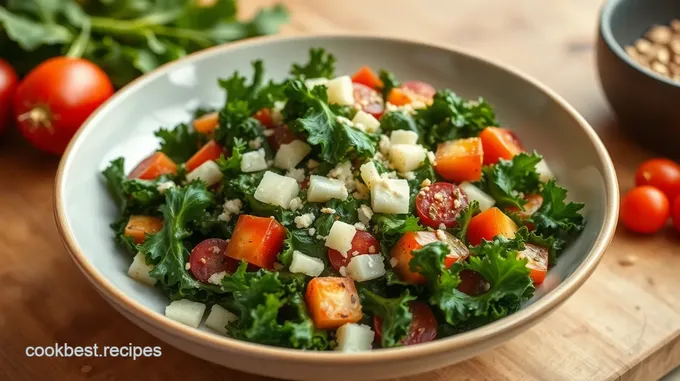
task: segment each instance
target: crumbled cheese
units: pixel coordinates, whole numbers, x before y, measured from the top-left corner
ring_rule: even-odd
[[[421,186],[422,187],[429,187],[432,183],[430,179],[426,179],[422,181]]]
[[[354,224],[354,226],[357,230],[366,231],[366,225],[361,222],[358,222]]]
[[[381,154],[385,156],[389,155],[391,144],[390,140],[388,136],[383,134],[384,135],[380,135],[379,146],[379,150]]]
[[[440,229],[436,231],[436,237],[441,241],[446,241],[447,239],[447,237],[444,229]]]
[[[298,183],[302,183],[304,181],[305,177],[305,170],[302,168],[293,168],[288,170],[285,174],[286,177],[289,177],[295,179]]]
[[[435,166],[436,164],[436,156],[434,152],[428,150],[426,153],[428,159],[431,165]]]
[[[366,226],[368,226],[371,219],[373,215],[373,210],[368,206],[363,204],[357,209],[359,221],[365,225]]]
[[[454,208],[459,208],[461,206],[461,202],[459,198],[456,198],[453,200],[453,204]]]
[[[356,199],[363,200],[367,200],[369,197],[370,191],[368,187],[364,184],[360,182],[355,182],[356,190],[356,191],[352,193],[352,196]]]
[[[353,126],[353,122],[349,119],[343,116],[336,116],[336,121],[339,123],[344,124],[349,126]]]
[[[352,166],[350,161],[346,161],[339,164],[328,173],[328,176],[332,178],[336,178],[344,183],[346,188],[348,192],[352,192],[356,188],[354,176],[352,172]]]
[[[191,266],[189,262],[188,261],[185,265],[185,270],[189,271],[191,268]]]
[[[332,208],[325,207],[321,209],[321,212],[327,214],[335,214],[336,212],[336,210]]]
[[[240,214],[243,205],[241,199],[232,199],[230,200],[226,200],[223,205],[223,212],[218,216],[218,220],[222,221],[227,222],[231,220],[232,216]]]
[[[308,213],[295,217],[294,220],[295,223],[297,228],[306,228],[310,226],[314,221],[315,217],[312,213]]]
[[[347,275],[346,267],[345,266],[341,266],[338,271],[339,271],[340,275],[344,277],[348,276]]]
[[[370,245],[372,246],[369,246],[368,252],[371,254],[376,253],[376,249],[374,245]]]
[[[256,151],[247,152],[242,155],[241,164],[241,171],[247,173],[260,171],[266,169],[268,166],[265,156],[265,152],[262,148]]]
[[[319,166],[319,162],[315,160],[311,159],[307,161],[307,167],[310,169],[314,169],[318,167]]]
[[[221,285],[223,278],[228,274],[224,271],[220,271],[222,272],[215,273],[210,276],[208,280],[208,283],[216,285]]]
[[[438,193],[435,193],[433,197],[434,197],[435,200],[439,201],[443,201],[444,197],[442,193],[440,192],[436,192]]]
[[[446,230],[446,225],[444,223],[440,223],[438,227],[441,230]]]
[[[401,177],[402,177],[408,180],[412,180],[415,179],[415,173],[412,171],[407,171],[409,172],[401,173],[400,172]]]
[[[398,179],[397,173],[394,171],[390,171],[392,172],[386,172],[382,174],[381,173],[381,178],[384,179]]]
[[[167,190],[176,186],[176,184],[172,181],[166,181],[168,182],[163,182],[158,184],[157,187],[157,191],[162,194]]]
[[[301,199],[298,197],[296,197],[292,199],[289,204],[289,208],[291,211],[295,211],[302,208],[303,204]]]
[[[266,137],[270,137],[274,135],[275,131],[274,129],[266,129],[263,131],[263,135]]]
[[[259,149],[261,146],[263,141],[261,137],[257,137],[254,139],[249,141],[248,144],[249,148],[255,150]]]
[[[209,250],[214,254],[219,254],[221,251],[220,247],[216,245],[209,248]]]
[[[399,262],[397,258],[393,257],[392,257],[389,262],[391,267],[393,268],[397,266]]]
[[[312,227],[308,229],[308,235],[310,236],[314,236],[315,232],[316,234],[316,229]]]

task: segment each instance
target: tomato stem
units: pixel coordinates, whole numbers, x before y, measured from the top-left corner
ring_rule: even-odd
[[[73,44],[70,47],[67,53],[66,52],[66,57],[75,58],[80,58],[84,53],[90,38],[91,23],[89,19],[85,19],[83,22],[80,34]]]
[[[48,130],[49,134],[54,134],[54,129],[52,123],[52,116],[49,110],[44,106],[35,106],[28,111],[18,116],[18,121],[21,122],[25,121],[29,121],[32,129],[43,127]]]
[[[116,20],[104,17],[91,17],[92,30],[105,33],[145,39],[150,35],[157,35],[163,37],[170,37],[189,40],[205,48],[213,45],[213,41],[208,34],[202,31],[166,26],[160,23],[172,21],[172,18],[177,16],[172,13],[169,13],[131,20]]]

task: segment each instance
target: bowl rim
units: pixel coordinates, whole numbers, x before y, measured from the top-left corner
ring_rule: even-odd
[[[136,79],[121,89],[89,116],[68,145],[57,171],[54,194],[54,214],[58,230],[64,244],[72,259],[85,275],[110,303],[114,303],[144,322],[177,339],[188,340],[200,346],[236,352],[243,352],[262,359],[274,359],[314,365],[333,363],[337,365],[358,365],[384,361],[399,361],[477,346],[486,341],[520,332],[537,322],[571,296],[592,274],[612,239],[616,228],[619,205],[618,182],[613,164],[605,147],[595,131],[577,111],[557,94],[533,78],[515,69],[449,44],[437,43],[411,38],[399,38],[382,34],[366,33],[321,33],[315,34],[258,37],[205,49],[164,65]],[[368,40],[425,46],[429,48],[449,51],[484,63],[515,76],[535,87],[562,107],[585,133],[603,165],[606,201],[604,221],[599,231],[593,247],[582,262],[567,279],[534,303],[502,319],[470,331],[419,345],[375,350],[368,356],[364,353],[339,353],[331,351],[308,351],[270,346],[242,341],[199,330],[174,321],[155,311],[122,292],[91,263],[77,244],[65,214],[65,207],[63,199],[65,171],[84,134],[97,126],[92,123],[98,114],[122,101],[130,92],[143,87],[148,82],[187,63],[238,49],[297,40],[313,41],[317,39],[335,39]]]
[[[616,56],[631,68],[653,79],[676,88],[680,88],[680,81],[676,81],[661,75],[650,69],[639,64],[626,53],[622,45],[618,43],[611,28],[611,20],[613,12],[622,4],[628,0],[608,0],[601,8],[599,20],[599,26],[600,34],[610,50],[612,50]]]

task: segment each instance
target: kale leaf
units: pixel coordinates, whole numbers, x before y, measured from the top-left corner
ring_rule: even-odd
[[[402,110],[397,110],[393,111],[386,111],[380,118],[380,127],[383,132],[390,132],[396,130],[403,130],[412,131],[418,134],[420,143],[423,143],[424,134],[420,129],[412,115]]]
[[[582,231],[585,225],[585,221],[580,212],[584,207],[584,203],[566,202],[567,190],[556,183],[554,179],[549,181],[542,186],[541,195],[543,198],[543,202],[541,206],[528,220],[536,226],[536,232],[545,237],[557,237],[561,238]]]
[[[124,217],[127,219],[131,214],[154,215],[159,215],[158,207],[164,202],[164,198],[157,189],[159,183],[170,180],[170,176],[162,176],[154,180],[128,179],[124,172],[124,158],[121,157],[111,161],[109,165],[102,173],[108,189],[111,195],[120,208]]]
[[[468,203],[467,207],[460,211],[459,215],[457,216],[456,223],[455,227],[451,231],[454,236],[462,242],[467,245],[468,244],[467,233],[469,225],[471,219],[480,212],[479,202],[477,200],[473,200]]]
[[[167,129],[161,128],[155,132],[155,136],[159,138],[161,142],[159,151],[165,154],[176,163],[183,163],[190,159],[198,150],[204,142],[203,135],[196,132],[189,125],[182,123],[171,129]]]
[[[538,192],[540,188],[540,181],[538,172],[536,170],[536,165],[543,159],[535,152],[531,154],[523,153],[516,155],[510,160],[501,159],[498,163],[483,168],[483,176],[480,182],[480,188],[496,200],[496,205],[501,208],[512,207],[521,209],[526,202],[523,195],[533,194]]]
[[[322,48],[311,48],[309,54],[309,61],[304,65],[293,64],[290,73],[294,78],[301,79],[324,78],[333,78],[335,70],[336,58],[331,54]]]
[[[394,298],[385,298],[364,288],[360,288],[359,292],[363,309],[371,314],[380,318],[382,323],[381,336],[381,347],[386,348],[398,346],[402,345],[401,342],[406,336],[409,330],[410,324],[413,316],[409,307],[409,302],[415,300],[415,296],[410,295],[407,289],[401,296]]]
[[[279,262],[288,267],[292,261],[292,256],[294,251],[298,251],[309,256],[318,258],[323,260],[327,268],[328,264],[327,248],[325,246],[323,241],[317,239],[313,236],[310,236],[307,229],[299,229],[295,230],[288,230],[286,239],[284,242],[284,249],[277,257]]]
[[[382,68],[379,72],[379,78],[382,83],[382,87],[378,90],[380,91],[385,102],[386,102],[392,89],[396,88],[401,86],[401,84],[395,77],[393,73]]]

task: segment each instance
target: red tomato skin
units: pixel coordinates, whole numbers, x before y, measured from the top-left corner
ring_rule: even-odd
[[[647,234],[655,233],[665,225],[670,216],[670,203],[667,197],[663,192],[656,188],[648,185],[643,185],[630,190],[623,198],[621,202],[620,215],[620,219],[627,228],[636,233]]]
[[[406,335],[401,342],[404,346],[419,344],[435,340],[437,335],[437,321],[430,307],[425,303],[418,301],[410,301],[409,308],[412,314],[412,319]],[[376,335],[377,342],[381,343],[382,321],[378,316],[373,316],[373,324]]]
[[[384,102],[380,94],[372,88],[360,83],[353,83],[355,107],[362,110],[378,119],[381,117],[384,112]]]
[[[489,286],[488,282],[478,273],[471,270],[465,269],[460,272],[459,275],[461,279],[461,283],[458,285],[457,289],[462,292],[468,295],[472,296],[476,296],[482,294],[488,290]]]
[[[346,267],[354,256],[359,255],[380,253],[380,246],[379,241],[368,232],[357,230],[352,240],[352,247],[348,252],[347,257],[343,257],[339,251],[331,249],[328,249],[328,257],[331,264],[337,272],[341,267]],[[373,252],[371,253],[370,247],[373,247]],[[357,251],[356,255],[352,254]]]
[[[249,263],[262,268],[272,269],[278,254],[281,251],[286,234],[286,229],[279,223],[274,218],[253,216],[244,214],[240,216],[234,229],[234,232],[227,246],[226,255],[237,260],[245,260]]]
[[[18,86],[14,99],[14,117],[23,136],[37,148],[55,154],[62,154],[71,138],[90,114],[109,98],[114,92],[113,85],[104,71],[88,60],[68,57],[54,57],[45,61],[28,73]]]
[[[256,112],[253,116],[256,119],[264,126],[267,128],[273,128],[275,125],[273,120],[272,113],[271,109],[265,108],[263,108]]]
[[[227,241],[217,238],[211,238],[203,241],[196,245],[192,250],[189,259],[191,273],[196,279],[204,283],[208,282],[208,279],[214,274],[224,271],[229,274],[235,272],[238,267],[238,262],[235,260],[226,256]]]
[[[11,65],[0,58],[0,136],[8,127],[12,121],[12,103],[19,81],[18,75]]]
[[[427,226],[437,229],[439,229],[441,224],[444,224],[446,228],[453,228],[456,224],[456,220],[461,210],[467,207],[469,201],[466,193],[456,185],[444,182],[438,182],[420,190],[415,200],[416,211],[422,223]]]
[[[646,161],[640,165],[636,173],[636,186],[647,185],[653,186],[665,193],[670,201],[674,201],[676,197],[680,196],[680,164],[668,159],[660,158],[655,158]]]
[[[288,144],[297,139],[295,135],[286,125],[279,125],[272,128],[274,133],[266,138],[269,144],[274,150],[278,150],[282,144]]]
[[[412,81],[407,81],[403,83],[401,87],[424,98],[432,99],[436,93],[436,89],[428,83],[420,81],[414,80],[410,80]]]
[[[674,228],[679,232],[680,232],[680,196],[679,196],[675,198],[675,199],[672,206],[672,220]]]

